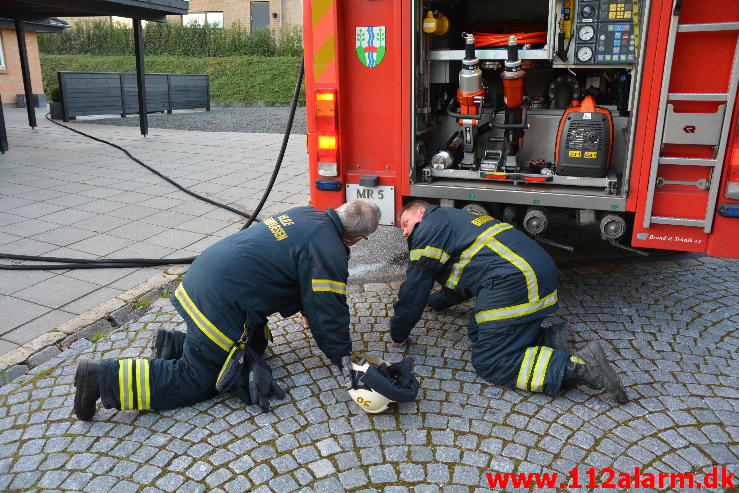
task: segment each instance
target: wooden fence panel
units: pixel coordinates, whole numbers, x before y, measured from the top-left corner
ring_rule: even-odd
[[[135,73],[110,73],[58,72],[60,91],[65,118],[86,115],[117,114],[124,116],[138,113],[138,89]],[[207,74],[146,74],[146,95],[148,112],[160,112],[184,109],[204,108],[209,112],[209,79]]]

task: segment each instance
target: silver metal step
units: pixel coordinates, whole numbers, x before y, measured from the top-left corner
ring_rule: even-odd
[[[712,31],[735,30],[739,30],[739,22],[727,22],[725,23],[713,23],[691,24],[684,24],[678,26],[678,32],[707,32]]]
[[[668,93],[668,100],[687,101],[727,101],[728,97],[728,94],[722,93]]]
[[[686,157],[661,157],[657,160],[659,164],[681,165],[692,166],[697,166],[716,167],[719,163],[714,159],[684,158]]]
[[[683,226],[704,227],[705,223],[705,220],[685,218],[678,218],[659,216],[651,216],[651,222],[655,224],[678,225]]]

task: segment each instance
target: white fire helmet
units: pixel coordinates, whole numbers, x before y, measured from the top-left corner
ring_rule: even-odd
[[[362,359],[357,362],[351,361],[351,368],[357,375],[357,383],[356,388],[350,388],[348,392],[351,398],[365,411],[369,413],[380,413],[386,410],[392,401],[388,398],[377,392],[361,382],[361,377],[369,370],[370,364],[367,360]]]
[[[347,385],[350,396],[363,410],[369,413],[379,413],[385,411],[391,402],[410,402],[416,399],[419,386],[417,379],[412,375],[413,357],[408,357],[398,363],[390,365],[369,355],[362,353],[355,353],[350,357],[345,357],[342,362],[344,369],[348,371]]]

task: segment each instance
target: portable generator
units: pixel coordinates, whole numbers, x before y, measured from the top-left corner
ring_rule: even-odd
[[[610,163],[613,140],[613,121],[611,113],[608,109],[597,107],[592,96],[586,96],[579,105],[575,104],[567,109],[560,120],[556,143],[555,160],[556,174],[566,176],[605,178]]]

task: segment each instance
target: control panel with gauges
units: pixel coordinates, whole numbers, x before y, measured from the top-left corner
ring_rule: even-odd
[[[635,0],[579,0],[577,5],[575,18],[576,22],[574,32],[575,41],[574,60],[575,64],[632,64],[636,62],[638,56],[639,38],[639,2]]]

